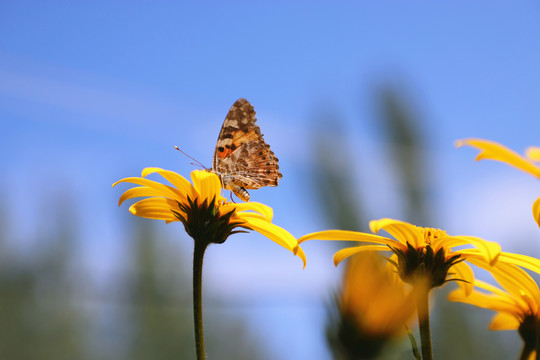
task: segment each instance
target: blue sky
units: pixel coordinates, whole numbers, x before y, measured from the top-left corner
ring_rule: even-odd
[[[159,166],[187,175],[193,169],[188,160],[172,149],[177,145],[209,167],[219,129],[229,107],[238,97],[245,97],[255,106],[262,131],[278,157],[284,177],[278,188],[252,191],[252,199],[274,207],[276,222],[297,236],[327,227],[317,209],[308,175],[313,159],[311,136],[317,114],[329,107],[340,110],[348,135],[344,140],[329,130],[337,143],[347,142],[353,150],[350,172],[362,186],[370,217],[403,217],[383,150],[384,146],[377,123],[376,90],[387,83],[400,87],[420,119],[427,143],[426,156],[433,172],[426,175],[435,183],[433,203],[436,225],[451,232],[480,236],[504,243],[507,249],[539,256],[540,238],[529,210],[540,189],[537,180],[501,164],[473,162],[474,150],[453,148],[456,138],[481,137],[499,141],[521,152],[529,145],[539,145],[540,123],[540,8],[536,2],[422,2],[395,3],[302,1],[238,2],[48,1],[3,1],[0,5],[0,119],[3,125],[0,163],[4,169],[0,182],[8,203],[15,207],[14,222],[21,225],[21,239],[38,217],[34,201],[50,203],[67,189],[81,206],[82,257],[89,268],[103,275],[120,256],[127,241],[119,231],[128,209],[115,207],[121,190],[109,188],[116,179],[139,174],[144,166]],[[302,272],[299,261],[259,235],[243,236],[208,252],[207,285],[219,287],[223,275],[231,279],[223,293],[232,300],[252,296],[254,304],[266,304],[269,297],[278,303],[271,321],[261,330],[270,342],[285,343],[301,334],[303,339],[277,357],[327,359],[321,335],[312,330],[323,323],[320,301],[338,276],[331,262],[331,249],[323,243],[305,244],[309,267]],[[255,324],[270,311],[268,305],[258,305],[261,311],[245,310]],[[517,229],[527,240],[509,241]],[[292,316],[295,326],[286,323]],[[179,229],[169,225],[171,233]]]

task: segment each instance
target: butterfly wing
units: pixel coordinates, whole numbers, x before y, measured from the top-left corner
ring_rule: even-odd
[[[229,111],[225,119],[219,135],[214,155],[212,170],[220,176],[224,187],[232,191],[242,199],[250,197],[244,189],[257,189],[263,186],[277,186],[282,175],[279,171],[278,160],[264,140],[256,121],[254,107],[245,99],[241,98],[235,102]]]

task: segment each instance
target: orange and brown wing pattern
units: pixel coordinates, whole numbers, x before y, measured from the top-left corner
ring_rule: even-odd
[[[277,186],[282,175],[279,171],[278,160],[264,140],[259,127],[256,124],[255,112],[252,105],[245,99],[241,98],[234,103],[224,121],[217,143],[212,166],[212,171],[220,176],[224,188],[231,190],[240,198],[245,201],[249,201],[249,195],[245,189],[257,189],[263,186]]]

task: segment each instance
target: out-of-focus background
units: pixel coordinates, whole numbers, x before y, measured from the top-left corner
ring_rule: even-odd
[[[473,149],[456,149],[453,144],[458,138],[479,137],[496,140],[522,153],[528,145],[540,145],[540,6],[534,2],[459,1],[390,3],[303,1],[288,2],[12,1],[0,1],[0,119],[1,123],[0,232],[0,359],[194,359],[191,306],[191,242],[181,226],[132,217],[127,205],[117,208],[118,197],[128,186],[110,187],[119,178],[139,175],[144,167],[157,166],[190,176],[190,160],[173,149],[174,144],[210,167],[216,139],[227,110],[237,98],[245,97],[254,105],[264,137],[278,157],[283,178],[278,187],[251,191],[252,199],[274,208],[274,222],[297,236],[334,227],[368,231],[368,220],[390,217],[500,242],[505,250],[540,257],[540,233],[531,215],[532,202],[540,195],[538,180],[495,161],[475,163]],[[339,284],[341,268],[334,268],[331,257],[344,243],[308,242],[303,246],[309,263],[304,271],[300,259],[259,234],[236,234],[223,245],[210,247],[205,258],[204,279],[205,332],[209,359],[334,359],[332,349],[327,345],[328,307]],[[487,328],[492,313],[460,304],[447,304],[445,294],[454,284],[439,290],[433,306],[434,349],[437,359],[516,358],[522,345],[516,332],[490,332]],[[406,340],[395,347],[391,359],[411,358]]]

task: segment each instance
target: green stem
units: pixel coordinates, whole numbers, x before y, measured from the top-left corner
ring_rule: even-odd
[[[203,259],[207,244],[195,241],[194,255],[193,260],[193,303],[194,325],[197,360],[205,360],[203,325],[202,304],[202,273]]]
[[[420,300],[417,307],[419,326],[421,340],[422,360],[433,360],[430,329],[429,308],[429,292],[426,292],[424,296]]]

